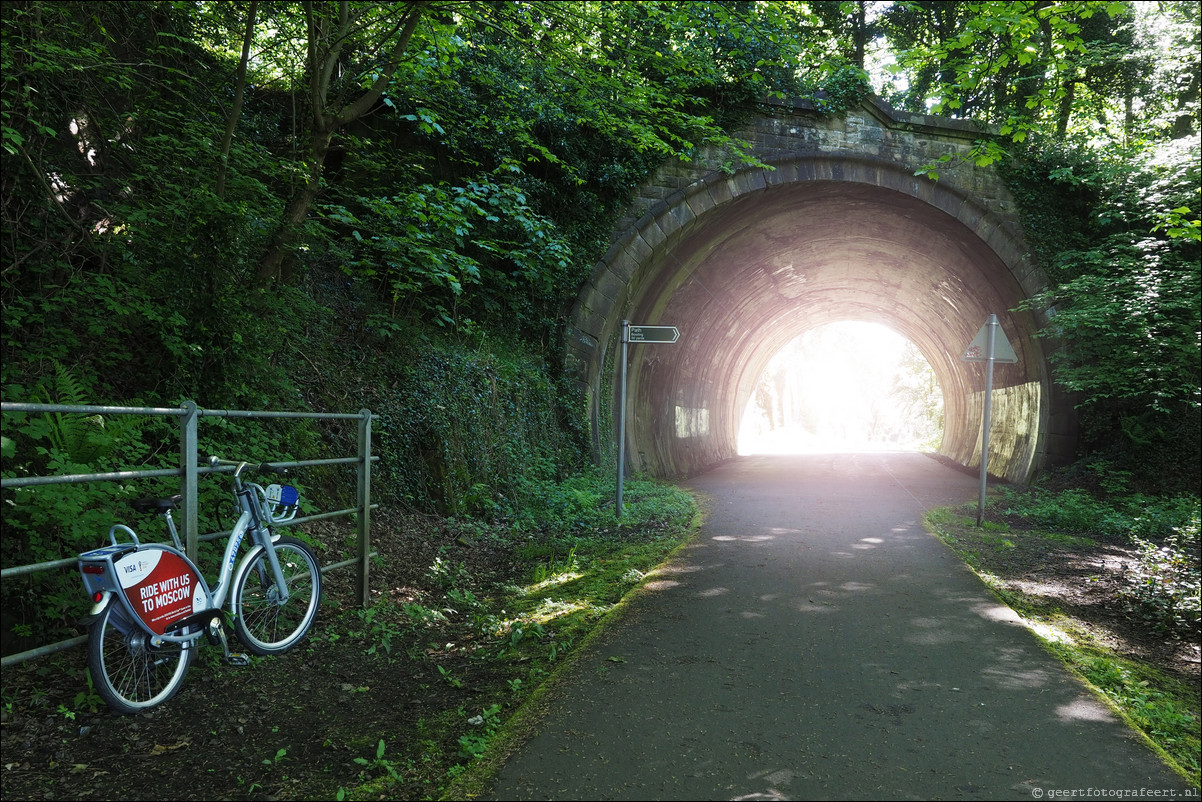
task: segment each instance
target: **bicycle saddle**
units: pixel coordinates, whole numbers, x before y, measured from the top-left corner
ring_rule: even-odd
[[[170,497],[160,498],[144,498],[131,501],[129,505],[139,512],[153,512],[162,513],[168,510],[177,509],[182,499],[182,495],[178,494]]]

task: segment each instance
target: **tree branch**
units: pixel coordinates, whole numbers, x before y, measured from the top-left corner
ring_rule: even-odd
[[[218,198],[223,198],[228,170],[229,154],[243,103],[245,93],[246,75],[257,12],[257,0],[250,0],[241,56],[238,66],[234,99],[220,151],[220,161],[215,192]]]
[[[420,2],[413,5],[398,24],[399,27],[403,22],[404,27],[385,64],[384,69],[368,90],[355,101],[345,106],[338,116],[338,122],[344,124],[358,118],[370,110],[378,100],[396,72],[421,18],[425,2]]]

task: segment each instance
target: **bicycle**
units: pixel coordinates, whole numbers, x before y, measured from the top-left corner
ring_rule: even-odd
[[[92,602],[86,660],[97,693],[118,714],[142,713],[167,701],[179,691],[204,636],[223,649],[226,664],[249,665],[248,654],[231,651],[226,629],[230,626],[246,650],[259,657],[284,653],[302,642],[316,619],[321,593],[321,571],[313,550],[299,539],[274,533],[271,526],[294,518],[300,500],[295,487],[273,484],[266,488],[241,478],[245,470],[284,472],[274,466],[210,458],[210,466],[234,465],[232,489],[240,515],[227,539],[217,582],[211,589],[200,571],[184,552],[171,512],[178,507],[181,496],[132,501],[134,508],[163,515],[174,544],[140,542],[134,530],[123,524],[114,524],[109,531],[110,545],[78,555],[78,567]],[[249,533],[250,549],[238,562],[238,550]],[[118,542],[119,532],[132,540]],[[229,623],[223,610],[228,600]]]

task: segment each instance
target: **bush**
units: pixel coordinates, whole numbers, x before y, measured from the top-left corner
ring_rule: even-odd
[[[563,400],[543,358],[519,347],[503,348],[486,341],[475,344],[430,338],[410,352],[394,354],[388,364],[380,369],[382,387],[368,403],[380,414],[378,453],[382,456],[379,476],[387,498],[423,510],[490,521],[513,516],[544,484],[559,481],[585,462],[584,452],[560,423]]]
[[[1130,542],[1141,540],[1164,540],[1183,527],[1188,527],[1198,514],[1199,500],[1196,496],[1151,497],[1137,492],[1101,500],[1083,488],[1072,488],[1056,491],[1003,488],[998,506],[1003,515],[1021,517],[1036,527]]]
[[[1199,555],[1199,517],[1196,512],[1193,519],[1188,525],[1176,528],[1173,534],[1160,543],[1136,537],[1135,541],[1140,551],[1139,561],[1128,571],[1127,583],[1121,594],[1136,603],[1143,611],[1145,618],[1162,630],[1181,635],[1189,634],[1198,635],[1202,612],[1202,574]]]
[[[1113,496],[1102,502],[1081,487],[1055,491],[1004,489],[998,508],[1004,515],[1021,517],[1033,526],[1064,532],[1078,533],[1132,544],[1137,548],[1138,560],[1127,572],[1127,584],[1119,594],[1138,607],[1146,619],[1161,630],[1177,634],[1198,634],[1200,617],[1200,557],[1199,522],[1202,517],[1202,501],[1196,496],[1151,497],[1136,493]]]

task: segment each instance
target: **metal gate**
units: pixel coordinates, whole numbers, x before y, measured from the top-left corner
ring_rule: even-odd
[[[370,488],[371,463],[379,458],[371,454],[371,420],[379,418],[366,409],[353,413],[319,413],[199,409],[193,401],[184,401],[179,408],[62,405],[6,402],[0,403],[0,412],[71,413],[94,415],[132,415],[177,417],[180,422],[180,468],[174,469],[140,470],[100,473],[0,479],[0,488],[4,489],[42,485],[181,476],[181,527],[187,553],[191,559],[196,560],[200,542],[225,536],[227,532],[200,534],[198,515],[198,476],[222,470],[199,465],[197,423],[200,418],[281,418],[358,420],[358,453],[354,456],[315,460],[280,462],[267,460],[280,467],[295,467],[354,464],[357,471],[356,507],[294,518],[284,526],[349,515],[357,515],[358,553],[353,559],[322,567],[323,572],[354,566],[357,570],[357,594],[359,603],[366,607],[369,597],[370,525],[371,497]],[[76,558],[71,558],[0,569],[0,581],[6,581],[11,577],[66,568],[76,570]],[[86,635],[3,657],[3,667],[85,643]]]

